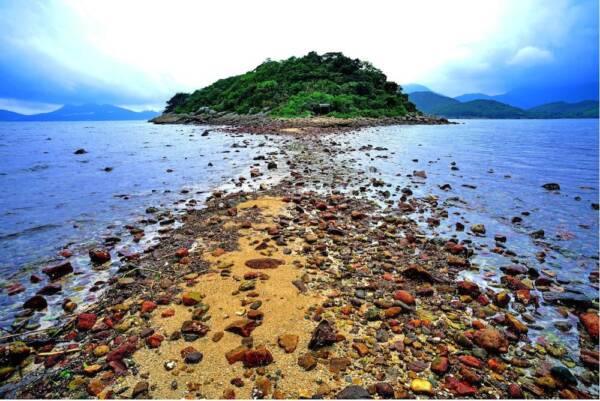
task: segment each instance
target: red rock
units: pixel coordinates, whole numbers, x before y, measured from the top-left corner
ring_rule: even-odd
[[[187,291],[182,294],[182,303],[186,306],[193,306],[199,303],[201,298],[200,293],[192,291],[193,292],[187,292]]]
[[[586,313],[582,313],[579,317],[582,324],[590,336],[595,339],[598,339],[600,334],[599,317],[595,312],[590,312]]]
[[[472,384],[477,384],[481,383],[482,379],[479,375],[472,370],[463,365],[461,367],[459,372],[462,377],[468,382]]]
[[[247,350],[247,348],[243,346],[240,346],[236,348],[229,351],[225,354],[225,356],[229,364],[233,364],[239,361],[243,361],[245,353]]]
[[[42,278],[36,274],[32,274],[30,277],[30,282],[33,283],[38,283],[42,281]]]
[[[123,358],[127,357],[133,354],[137,347],[136,345],[137,341],[130,341],[128,340],[120,345],[114,350],[108,353],[106,357],[106,361],[109,362],[115,361],[116,362],[121,362]]]
[[[161,344],[165,337],[159,334],[154,334],[146,338],[146,344],[147,344],[149,348],[156,348],[160,347]]]
[[[390,307],[385,310],[385,314],[386,318],[394,318],[401,314],[403,310],[401,307]]]
[[[485,306],[489,305],[490,301],[486,295],[484,294],[479,294],[476,299],[477,302],[483,306]]]
[[[187,248],[183,247],[177,249],[175,253],[176,256],[180,258],[186,257],[189,255],[189,251]]]
[[[471,367],[478,368],[482,367],[483,364],[482,361],[477,358],[473,356],[467,355],[462,355],[458,358],[461,363]]]
[[[41,271],[48,276],[51,280],[55,280],[60,278],[68,274],[73,272],[73,268],[70,262],[64,260],[64,262],[54,265],[46,267]]]
[[[256,259],[251,259],[246,261],[245,264],[247,267],[255,269],[271,269],[276,268],[285,263],[283,260],[268,258],[258,258]]]
[[[77,328],[78,330],[83,331],[89,330],[93,327],[96,322],[97,318],[97,315],[92,313],[83,313],[77,316]]]
[[[7,294],[10,296],[12,296],[24,291],[25,291],[25,287],[21,284],[19,283],[15,283],[7,287]]]
[[[430,370],[438,375],[442,375],[444,374],[448,371],[449,367],[449,362],[448,358],[444,357],[439,357],[435,359],[434,360],[431,364]]]
[[[175,310],[171,308],[167,309],[166,309],[161,313],[161,317],[166,318],[171,317],[175,315]]]
[[[252,331],[256,328],[256,324],[253,320],[245,319],[239,319],[229,324],[224,330],[230,332],[240,335],[243,337],[249,337]]]
[[[412,305],[415,304],[415,299],[413,295],[412,295],[408,292],[404,290],[397,290],[394,295],[394,299],[398,300],[408,305]]]
[[[259,320],[263,318],[264,314],[262,311],[258,310],[249,310],[246,315],[247,317],[248,318],[254,320]]]
[[[466,281],[460,281],[457,283],[458,291],[460,294],[476,296],[480,293],[480,290],[477,284],[473,282],[465,280]]]
[[[445,381],[445,387],[447,388],[455,394],[461,396],[473,395],[476,394],[477,390],[476,388],[463,381],[460,381],[454,377],[448,376]]]
[[[487,361],[487,363],[488,367],[492,370],[499,373],[503,372],[506,368],[506,364],[496,359],[492,358]]]
[[[479,346],[489,351],[494,352],[504,353],[508,351],[508,341],[502,333],[498,330],[491,328],[484,328],[479,330],[475,333],[473,337],[473,341]]]
[[[394,279],[392,274],[388,273],[384,273],[382,277],[385,281],[393,281]]]
[[[102,264],[107,262],[110,261],[111,257],[110,253],[107,250],[103,249],[93,249],[89,251],[89,256],[93,264]]]
[[[522,290],[516,290],[515,292],[515,296],[518,301],[524,304],[528,304],[530,302],[531,298],[530,290],[520,289]]]
[[[268,365],[273,362],[273,357],[271,353],[263,345],[253,350],[247,350],[244,354],[243,359],[244,367],[251,368]]]
[[[517,384],[513,383],[510,383],[508,387],[508,392],[509,398],[514,399],[524,399],[524,397],[523,393],[521,389]]]
[[[187,320],[189,321],[184,321],[181,327],[181,333],[186,334],[191,334],[198,335],[202,337],[206,335],[210,329],[208,326],[201,322],[193,320]]]
[[[61,291],[62,288],[60,284],[49,284],[37,291],[38,296],[39,295],[52,295],[57,293]]]
[[[64,249],[59,252],[59,255],[65,258],[68,258],[72,256],[74,254],[68,249]]]
[[[581,349],[580,352],[580,358],[584,365],[593,369],[598,370],[598,369],[600,365],[600,353],[597,351],[595,351],[587,349]]]
[[[157,304],[155,302],[146,300],[148,301],[143,301],[141,305],[141,312],[144,313],[149,313],[153,311],[157,308]]]

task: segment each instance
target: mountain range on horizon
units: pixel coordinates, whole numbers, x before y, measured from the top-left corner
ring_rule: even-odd
[[[475,100],[494,100],[515,107],[523,109],[528,109],[550,103],[562,102],[569,103],[575,103],[588,100],[599,100],[599,82],[589,82],[589,83],[567,86],[543,87],[523,87],[513,89],[502,94],[494,95],[490,95],[482,93],[467,93],[453,97],[444,95],[424,85],[413,83],[402,85],[403,92],[407,94],[418,92],[431,92],[463,102],[467,102]]]
[[[49,112],[30,115],[26,115],[6,110],[0,110],[0,121],[11,121],[15,122],[30,121],[116,121],[139,120],[148,120],[155,117],[161,113],[150,111],[145,111],[137,112],[121,107],[105,104],[100,105],[91,103],[80,105],[65,105],[56,110]]]

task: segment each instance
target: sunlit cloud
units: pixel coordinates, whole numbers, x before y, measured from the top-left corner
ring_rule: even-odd
[[[514,56],[508,60],[507,64],[510,65],[523,66],[527,67],[551,62],[555,59],[553,55],[550,51],[531,46],[527,46],[518,50]]]

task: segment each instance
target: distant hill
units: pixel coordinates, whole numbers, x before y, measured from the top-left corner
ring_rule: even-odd
[[[598,118],[598,101],[590,100],[576,103],[556,102],[543,105],[527,110],[512,106],[495,100],[481,99],[462,102],[456,99],[431,92],[416,92],[409,95],[410,101],[414,103],[418,109],[425,113],[450,118],[479,118],[502,119],[525,118]]]
[[[464,102],[483,99],[488,100],[494,100],[524,109],[528,109],[549,103],[563,102],[574,103],[586,100],[599,100],[598,82],[591,82],[583,84],[567,86],[543,87],[527,87],[517,88],[506,93],[492,96],[480,93],[472,93],[454,97],[459,101]]]
[[[427,87],[423,85],[411,83],[409,84],[401,85],[403,93],[410,94],[416,92],[433,92],[432,90]]]
[[[527,112],[530,116],[537,118],[598,118],[599,116],[598,108],[599,104],[598,101],[587,100],[575,103],[558,102],[550,103],[529,109]]]
[[[0,121],[114,121],[137,120],[148,120],[157,116],[159,113],[151,111],[136,112],[120,107],[109,105],[85,104],[83,105],[66,105],[52,112],[30,115],[24,115],[4,110],[0,110]]]

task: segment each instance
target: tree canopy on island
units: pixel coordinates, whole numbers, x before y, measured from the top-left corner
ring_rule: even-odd
[[[253,114],[262,112],[279,117],[306,117],[317,114],[346,118],[353,117],[385,117],[402,116],[409,112],[417,111],[415,107],[402,92],[398,84],[387,80],[387,76],[368,62],[350,58],[340,53],[326,53],[321,55],[311,52],[300,58],[292,57],[282,61],[273,61],[268,59],[255,69],[244,74],[219,80],[209,86],[189,94],[179,93],[168,101],[165,112],[184,113],[192,113],[209,109],[218,112],[234,112],[240,114]]]

